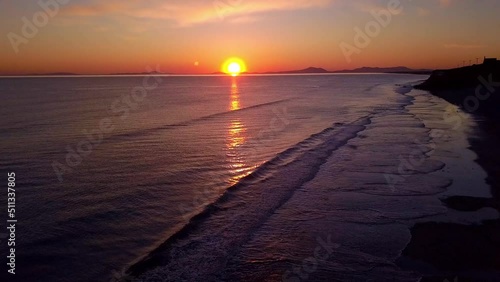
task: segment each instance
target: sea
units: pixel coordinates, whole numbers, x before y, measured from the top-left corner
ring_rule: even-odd
[[[2,102],[0,170],[5,187],[8,173],[15,173],[15,276],[7,274],[7,234],[2,235],[0,249],[3,281],[338,281],[418,281],[421,277],[416,270],[403,268],[395,262],[411,238],[410,227],[420,221],[449,219],[451,211],[438,200],[445,194],[490,197],[489,187],[483,182],[487,175],[473,162],[475,155],[467,149],[467,133],[475,122],[458,108],[426,92],[411,88],[426,76],[406,74],[324,74],[320,75],[165,76],[85,76],[0,78],[0,95]],[[456,214],[454,220],[462,223],[498,216],[492,211],[485,211],[473,219]],[[467,183],[453,180],[465,174],[476,187],[472,190]],[[2,207],[2,232],[6,233],[7,209]],[[6,207],[6,187],[0,197]]]

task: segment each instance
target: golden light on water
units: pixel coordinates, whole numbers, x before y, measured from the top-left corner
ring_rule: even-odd
[[[231,120],[229,127],[228,142],[228,147],[230,150],[238,147],[244,144],[246,137],[246,129],[243,123],[240,118],[236,118]],[[231,88],[230,104],[229,111],[235,111],[240,109],[240,101],[239,92],[236,80],[234,77]]]
[[[222,64],[221,71],[226,74],[234,76],[237,76],[247,71],[247,68],[245,63],[242,59],[235,57],[233,57],[228,59]]]
[[[233,149],[244,144],[246,137],[245,138],[246,129],[243,124],[240,120],[233,120],[230,125],[229,128],[229,137],[228,148]]]
[[[241,109],[240,108],[240,99],[238,89],[238,87],[235,79],[233,79],[231,90],[231,96],[230,109],[228,109],[232,111]]]
[[[243,154],[245,142],[247,141],[247,128],[236,112],[235,115],[231,120],[228,126],[227,140],[226,144],[227,148],[227,155],[229,166],[228,168],[231,175],[228,181],[232,185],[236,184],[240,180],[249,174],[254,169],[249,167],[245,160]],[[237,78],[233,76],[231,87],[229,109],[231,111],[236,111],[241,109],[240,99],[240,95],[237,83]]]

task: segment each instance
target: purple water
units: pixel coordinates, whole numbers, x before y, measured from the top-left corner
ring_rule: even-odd
[[[406,94],[396,91],[397,85],[424,79],[415,75],[368,74],[364,75],[314,75],[294,76],[188,77],[166,76],[151,78],[158,86],[138,93],[145,77],[0,78],[0,90],[5,118],[0,121],[2,132],[0,166],[2,173],[13,170],[17,175],[18,258],[19,280],[37,277],[36,281],[110,281],[165,243],[157,253],[163,267],[140,277],[145,280],[161,277],[162,281],[209,280],[282,281],[290,267],[313,255],[319,238],[335,240],[330,263],[317,266],[313,274],[320,280],[335,272],[339,280],[391,276],[400,279],[417,279],[418,275],[400,269],[391,263],[409,240],[409,221],[446,212],[434,195],[445,191],[451,179],[431,173],[443,169],[443,161],[428,159],[419,169],[428,177],[411,176],[396,187],[389,188],[384,175],[398,170],[399,155],[408,154],[417,139],[430,143],[429,128],[411,107],[421,98],[439,111],[446,103],[423,92]],[[393,248],[381,248],[374,245],[378,239],[391,240]]]

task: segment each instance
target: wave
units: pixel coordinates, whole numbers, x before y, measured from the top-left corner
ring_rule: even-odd
[[[257,105],[250,106],[235,110],[221,112],[200,117],[189,120],[176,123],[168,124],[152,128],[144,129],[126,133],[118,134],[109,137],[104,140],[104,142],[108,141],[117,140],[121,140],[129,138],[133,138],[139,136],[156,133],[156,132],[164,130],[172,129],[180,127],[185,127],[193,124],[199,122],[205,121],[216,118],[222,117],[227,115],[250,110],[268,106],[270,106],[290,101],[296,98],[288,98],[274,101],[266,103],[257,104]]]
[[[209,280],[219,280],[224,277],[224,271],[230,258],[237,254],[243,246],[253,238],[255,233],[285,204],[291,199],[295,192],[315,178],[320,170],[321,166],[326,164],[334,151],[346,145],[349,141],[366,133],[365,129],[373,122],[387,127],[406,128],[408,123],[396,117],[403,114],[417,121],[410,124],[415,128],[426,128],[417,116],[408,110],[407,106],[414,105],[415,98],[407,94],[408,86],[393,90],[398,93],[397,102],[387,107],[376,107],[365,116],[353,122],[344,124],[335,124],[307,138],[275,156],[273,159],[261,165],[253,172],[228,189],[216,200],[205,207],[203,211],[193,217],[175,233],[153,250],[137,260],[124,273],[148,281],[153,277],[162,281],[188,280],[193,281],[204,279]],[[397,193],[392,192],[382,193],[366,184],[361,194],[392,196],[397,194],[408,195],[433,195],[444,190],[450,184],[448,179],[431,179],[439,187],[430,192],[411,189]],[[425,170],[416,172],[415,178],[419,178],[421,173],[425,174],[442,168],[443,163],[433,163]],[[396,116],[387,120],[385,126],[376,120],[392,114]],[[383,179],[373,184],[377,186],[384,185]],[[419,134],[429,134],[424,130],[418,130]],[[399,127],[394,122],[401,123]]]
[[[252,236],[253,231],[260,227],[272,214],[291,198],[295,190],[314,178],[320,167],[335,150],[346,144],[350,139],[354,138],[371,123],[371,116],[366,116],[348,124],[335,124],[287,149],[259,167],[252,173],[233,186],[227,189],[223,195],[194,217],[178,231],[155,249],[131,265],[125,273],[137,277],[158,266],[164,266],[169,270],[168,279],[176,280],[185,277],[190,273],[189,269],[199,269],[197,276],[203,272],[203,266],[196,267],[196,263],[201,263],[203,257],[217,264],[225,260],[217,260],[213,258],[228,255],[217,253],[223,250],[234,252]],[[230,229],[230,237],[219,237],[220,234],[225,234]]]

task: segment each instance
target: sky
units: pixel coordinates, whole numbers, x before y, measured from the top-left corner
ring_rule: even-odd
[[[145,72],[148,65],[167,73],[210,73],[218,71],[227,58],[238,57],[245,61],[248,72],[260,72],[303,69],[311,66],[334,70],[351,69],[366,66],[377,67],[403,66],[428,69],[451,68],[487,57],[500,57],[500,37],[498,33],[500,26],[500,1],[494,0],[165,0],[37,0],[0,0],[0,74],[20,74],[66,72],[85,74],[99,74]]]

